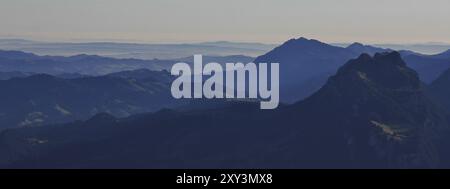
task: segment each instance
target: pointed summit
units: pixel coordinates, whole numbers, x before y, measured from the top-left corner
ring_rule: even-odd
[[[299,100],[311,94],[321,86],[329,75],[333,73],[348,60],[357,56],[358,54],[341,47],[334,46],[312,39],[307,39],[302,37],[297,39],[291,39],[264,55],[260,56],[255,59],[256,63],[280,63],[280,87],[281,101],[291,103]]]
[[[379,85],[385,87],[402,89],[407,88],[413,88],[417,89],[420,85],[420,81],[417,73],[413,70],[407,67],[405,63],[398,52],[392,52],[388,53],[377,53],[372,57],[367,54],[363,54],[356,59],[350,60],[347,64],[340,68],[335,77],[343,77],[348,76],[345,74],[354,74],[364,79],[370,80],[371,83]]]
[[[327,47],[331,47],[331,45],[329,45],[320,41],[313,39],[309,39],[302,37],[301,37],[297,39],[291,39],[282,44],[279,48],[300,48],[307,49],[322,48],[326,46]]]

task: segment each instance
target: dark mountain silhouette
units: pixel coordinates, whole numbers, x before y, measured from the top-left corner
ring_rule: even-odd
[[[448,69],[429,85],[429,90],[432,95],[436,100],[438,102],[445,108],[450,112],[450,69]]]
[[[333,149],[332,151],[319,151],[311,159],[321,157],[323,162],[326,162],[324,157],[334,157],[338,164],[343,163],[348,165],[343,167],[361,166],[378,167],[433,167],[448,166],[448,139],[449,135],[447,118],[443,111],[434,105],[426,94],[424,87],[421,83],[416,72],[408,67],[397,52],[386,54],[376,54],[373,58],[368,55],[364,54],[357,59],[350,61],[345,65],[316,93],[302,102],[296,104],[291,108],[296,112],[292,116],[301,115],[302,124],[307,126],[304,131],[306,136],[325,135],[317,138],[312,138],[315,148],[324,149],[322,148]],[[328,140],[332,138],[336,140]]]
[[[107,112],[120,117],[128,116],[132,114],[157,110],[164,107],[170,107],[175,102],[170,93],[170,84],[172,80],[172,76],[166,71],[137,70],[117,73],[104,76],[92,77],[84,77],[72,79],[66,79],[44,74],[38,74],[23,78],[16,78],[0,81],[0,87],[2,91],[0,95],[0,127],[28,126],[32,126],[58,122],[65,122],[78,119],[84,119],[101,112]]]
[[[1,167],[24,168],[209,168],[401,168],[448,167],[448,125],[446,116],[428,100],[416,72],[406,66],[397,52],[385,54],[377,54],[373,57],[365,54],[347,63],[317,92],[303,101],[274,110],[266,111],[259,110],[258,103],[239,103],[223,108],[182,112],[170,110],[164,110],[154,113],[136,115],[120,119],[107,114],[99,114],[84,122],[75,122],[68,124],[29,128],[8,129],[0,132],[0,163]]]

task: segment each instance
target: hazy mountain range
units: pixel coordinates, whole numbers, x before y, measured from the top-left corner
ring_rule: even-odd
[[[429,42],[430,43],[412,44],[391,44],[387,43],[375,44],[371,44],[371,46],[379,47],[388,49],[392,49],[397,51],[401,51],[404,50],[417,52],[423,54],[429,54],[427,55],[441,53],[449,49],[450,49],[450,44],[445,43]],[[351,45],[350,43],[332,43],[332,45],[334,45],[344,47]]]
[[[140,69],[161,70],[170,70],[173,64],[179,62],[193,63],[193,59],[192,57],[179,58],[171,60],[163,60],[155,59],[151,60],[131,59],[121,59],[106,57],[95,55],[89,55],[83,54],[66,57],[62,56],[41,56],[20,51],[8,51],[0,50],[0,69],[6,79],[6,72],[14,73],[14,72],[35,73],[43,73],[56,75],[67,74],[101,75],[128,70]],[[250,62],[255,58],[241,55],[232,55],[228,56],[205,56],[204,61],[212,61],[221,63],[232,62],[242,62],[246,63]]]
[[[448,114],[437,106],[429,97],[416,72],[408,67],[397,52],[370,55],[364,54],[340,67],[319,91],[302,101],[270,111],[259,110],[257,104],[241,103],[225,108],[216,108],[185,112],[166,110],[119,119],[107,114],[99,114],[84,122],[76,122],[63,125],[5,130],[0,135],[0,162],[3,167],[24,168],[193,168],[436,168],[449,167],[449,148],[450,143]]]
[[[68,79],[44,74],[39,74],[21,78],[14,78],[7,80],[0,81],[0,87],[2,91],[0,95],[0,128],[13,127],[36,126],[53,123],[61,123],[70,121],[87,119],[92,116],[99,113],[105,112],[116,116],[123,117],[138,113],[155,111],[160,109],[173,107],[177,104],[181,104],[182,100],[178,101],[171,97],[170,92],[170,84],[173,78],[169,72],[162,71],[136,70],[134,71],[127,71],[110,74],[103,76],[72,78]]]
[[[194,54],[202,54],[208,56],[218,56],[241,55],[250,56],[254,57],[263,54],[276,46],[277,45],[254,43],[236,43],[220,41],[216,42],[195,43],[183,44],[148,44],[126,43],[102,42],[78,43],[41,42],[17,39],[0,39],[0,49],[7,50],[13,50],[29,52],[41,55],[66,56],[72,56],[82,54],[93,54],[106,57],[126,59],[130,58],[137,59],[176,59],[176,58],[192,56]]]
[[[450,56],[449,51],[433,55],[426,55],[408,50],[395,51],[391,48],[384,48],[356,43],[342,47],[328,44],[313,39],[299,38],[290,40],[261,54],[253,62],[280,62],[280,93],[283,104],[276,110],[260,110],[257,102],[217,100],[181,101],[172,98],[169,89],[172,78],[166,70],[176,61],[192,61],[191,55],[165,60],[120,59],[100,56],[80,55],[66,57],[60,56],[43,56],[17,51],[0,51],[0,89],[0,124],[5,124],[0,132],[0,167],[21,168],[450,168],[450,102],[448,97],[450,81]],[[203,60],[224,62],[251,61],[252,57],[234,54],[229,56],[206,56]],[[235,44],[227,42],[216,42],[201,45],[215,45],[221,48],[235,48]],[[259,44],[240,44],[244,48],[269,48]]]
[[[22,125],[40,125],[58,120],[66,120],[85,119],[94,114],[102,111],[113,112],[108,108],[104,108],[98,111],[92,111],[108,104],[114,104],[113,100],[117,100],[127,95],[126,91],[142,84],[137,81],[137,85],[130,81],[127,86],[109,91],[114,94],[123,89],[124,94],[116,99],[110,99],[99,104],[91,103],[83,104],[87,109],[76,110],[75,113],[88,111],[92,113],[82,113],[82,116],[63,116],[55,107],[72,98],[64,98],[53,102],[45,101],[37,105],[32,106],[27,102],[33,102],[33,93],[27,88],[37,83],[41,91],[57,90],[53,84],[40,81],[45,77],[31,77],[38,74],[52,74],[47,78],[52,78],[67,81],[64,85],[77,85],[70,82],[89,79],[93,81],[97,78],[109,78],[114,75],[128,73],[130,78],[143,77],[153,77],[153,81],[160,82],[157,78],[159,70],[170,70],[171,65],[177,62],[186,62],[192,64],[193,56],[168,60],[159,60],[121,59],[111,58],[94,55],[77,55],[68,57],[58,56],[40,56],[19,51],[0,51],[0,78],[7,81],[0,82],[6,86],[12,86],[17,80],[8,80],[12,78],[25,78],[21,82],[21,91],[5,88],[6,94],[17,97],[22,91],[30,95],[23,99],[18,99],[11,101],[6,98],[0,101],[4,101],[7,106],[3,106],[3,113],[9,116],[3,116],[3,127],[8,127]],[[282,103],[293,103],[308,97],[322,87],[328,78],[336,72],[338,68],[350,59],[357,57],[363,53],[373,55],[379,52],[390,52],[394,50],[356,43],[343,47],[334,46],[315,40],[303,38],[290,40],[263,55],[256,58],[255,62],[281,62],[280,70],[281,99]],[[443,72],[450,67],[450,56],[448,52],[434,55],[424,55],[410,51],[400,51],[400,53],[409,66],[416,70],[423,82],[430,83]],[[225,63],[230,62],[251,62],[255,58],[241,55],[221,56],[203,56],[204,63],[211,62]],[[124,116],[136,113],[157,110],[163,106],[141,106],[132,111],[128,106],[135,106],[123,102],[122,106],[117,107],[116,112],[124,107],[123,114],[113,113],[117,116]],[[171,99],[168,91],[170,84],[164,75],[163,79],[166,101]],[[81,87],[81,96],[85,96],[84,91],[91,88],[88,82],[84,82]],[[26,102],[20,112],[12,113],[11,111],[17,109],[14,104]],[[61,90],[61,94],[56,94],[65,96],[73,93],[68,86],[63,86],[69,89]],[[56,98],[55,94],[42,94],[49,99]],[[104,83],[114,85],[115,80],[109,80]],[[145,85],[147,90],[152,90],[153,85]],[[44,114],[43,116],[31,116],[37,112]],[[154,72],[142,71],[142,69],[157,70]],[[74,97],[73,101],[82,101],[81,98]],[[70,113],[74,107],[66,106]],[[231,45],[221,41],[220,45]],[[141,69],[136,71],[122,71],[135,69]],[[169,103],[163,100],[159,103]],[[146,102],[153,103],[152,99]],[[21,124],[25,121],[30,124]],[[13,120],[12,115],[17,116]],[[95,91],[101,93],[106,91]],[[208,107],[212,105],[201,105]],[[156,77],[151,75],[156,73]],[[100,88],[106,90],[109,88]]]
[[[174,59],[182,57],[186,57],[201,53],[208,56],[218,56],[243,55],[253,57],[259,56],[266,53],[280,44],[273,44],[221,41],[197,43],[183,43],[161,44],[130,43],[112,42],[44,42],[20,39],[0,39],[0,49],[7,50],[14,50],[28,52],[40,55],[65,56],[72,56],[82,54],[90,54],[115,58],[155,59]],[[450,44],[440,43],[425,43],[421,44],[372,44],[372,46],[396,50],[407,50],[425,54],[437,54],[450,49]],[[332,43],[331,45],[335,46],[346,47],[352,43]]]

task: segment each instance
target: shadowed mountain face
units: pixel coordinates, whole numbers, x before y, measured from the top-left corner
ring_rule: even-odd
[[[424,89],[415,71],[407,67],[397,52],[386,54],[376,54],[373,58],[363,54],[358,59],[352,60],[338,70],[336,75],[330,78],[326,84],[315,94],[303,101],[294,105],[293,110],[305,118],[302,123],[309,123],[306,136],[323,134],[327,136],[315,140],[316,147],[335,149],[341,153],[332,154],[327,151],[319,152],[324,153],[322,157],[331,156],[346,162],[353,159],[348,166],[391,167],[432,167],[447,166],[448,149],[448,122],[445,114],[432,103],[424,93]],[[328,140],[323,138],[331,138],[336,140]]]
[[[71,79],[65,79],[53,76],[42,74],[35,75],[23,78],[15,78],[8,80],[0,81],[0,87],[2,91],[0,94],[0,127],[31,126],[39,125],[58,122],[65,122],[80,119],[86,119],[100,112],[107,112],[116,116],[122,117],[137,113],[153,111],[166,107],[170,107],[175,103],[170,93],[170,84],[173,78],[168,72],[162,71],[136,70],[117,73],[104,76],[94,77],[86,77]]]
[[[420,76],[420,79],[427,84],[432,82],[440,75],[449,68],[450,68],[450,56],[448,56],[449,52],[445,52],[440,54],[434,55],[409,54],[407,54],[403,55],[403,59],[407,62],[408,66],[409,66],[418,72]]]
[[[257,104],[247,103],[240,103],[224,108],[183,112],[165,110],[155,113],[138,115],[120,119],[115,118],[107,114],[100,114],[84,122],[76,122],[60,126],[9,129],[0,133],[0,165],[4,167],[89,168],[233,168],[352,168],[371,167],[375,168],[400,167],[404,168],[441,167],[449,167],[447,150],[450,145],[448,141],[448,124],[444,115],[426,97],[416,73],[405,65],[397,52],[387,54],[363,55],[347,63],[317,92],[303,101],[271,111],[260,111]]]
[[[429,90],[432,95],[436,100],[437,102],[441,103],[441,105],[449,111],[450,111],[450,69],[448,69],[429,85]]]

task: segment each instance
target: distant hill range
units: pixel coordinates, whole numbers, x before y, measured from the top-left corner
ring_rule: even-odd
[[[351,44],[345,47],[334,46],[313,39],[299,38],[292,39],[256,58],[242,55],[216,56],[204,56],[204,63],[213,62],[225,63],[230,62],[277,62],[281,63],[280,71],[281,81],[281,101],[287,103],[292,103],[298,100],[303,99],[319,89],[325,82],[327,78],[336,72],[338,68],[350,59],[358,57],[362,53],[373,55],[380,52],[390,52],[394,50],[356,43]],[[19,51],[0,51],[0,68],[1,72],[0,79],[10,78],[14,76],[20,76],[18,70],[21,74],[32,73],[43,73],[68,77],[77,77],[77,74],[84,75],[103,75],[116,72],[139,69],[160,70],[164,69],[169,70],[174,63],[182,61],[192,64],[192,55],[181,58],[166,60],[154,59],[150,60],[132,59],[119,59],[93,55],[78,55],[66,57],[60,56],[40,56],[30,53],[26,53]],[[418,72],[421,80],[426,83],[430,83],[450,67],[450,55],[449,51],[434,55],[424,55],[413,51],[401,50],[400,53],[407,64]],[[240,46],[249,48],[270,49],[270,45],[254,43],[211,42],[200,44],[235,48]],[[14,41],[13,43],[27,44],[35,42],[23,41]]]
[[[170,84],[173,78],[167,70],[174,63],[180,61],[192,63],[192,55],[166,60],[119,59],[94,55],[56,56],[44,56],[18,51],[0,51],[0,167],[11,168],[450,168],[450,162],[450,114],[449,87],[450,77],[450,51],[432,55],[426,55],[407,50],[399,51],[356,43],[343,47],[328,44],[313,39],[299,38],[290,40],[257,57],[254,62],[280,62],[280,93],[283,104],[276,110],[260,110],[257,101],[213,100],[175,100],[170,94]],[[241,55],[224,56],[204,56],[205,62],[214,61],[221,63],[253,61],[252,57]],[[218,47],[235,48],[232,44],[225,42],[214,42]],[[261,44],[245,44],[250,48]],[[25,44],[29,41],[19,41]]]
[[[0,49],[30,52],[40,55],[67,56],[72,56],[80,54],[93,54],[113,58],[127,59],[129,58],[150,60],[155,59],[174,59],[182,57],[186,57],[201,53],[206,56],[218,56],[241,55],[254,57],[265,53],[277,46],[272,44],[252,43],[240,43],[221,41],[215,42],[195,43],[173,44],[155,44],[133,43],[100,42],[76,43],[41,42],[17,39],[0,39]]]
[[[428,86],[430,94],[438,101],[440,105],[450,111],[450,69],[448,69]]]
[[[182,99],[177,101],[170,95],[170,84],[173,78],[168,71],[152,71],[141,69],[142,70],[127,71],[100,76],[86,76],[69,78],[65,78],[43,74],[24,76],[7,80],[0,80],[0,88],[2,89],[0,95],[0,128],[12,127],[35,126],[53,123],[59,123],[86,119],[98,113],[105,112],[116,116],[123,117],[138,113],[149,112],[159,110],[163,108],[169,108],[182,103]]]
[[[386,43],[382,44],[371,44],[371,47],[372,46],[399,51],[411,51],[427,55],[436,54],[443,52],[449,49],[450,49],[450,44],[446,43],[430,42],[428,43],[408,44],[390,44]],[[332,45],[343,47],[346,47],[352,44],[349,43],[332,43]]]
[[[40,55],[71,56],[82,54],[92,54],[109,57],[116,58],[156,59],[171,59],[191,56],[195,54],[201,53],[208,56],[218,56],[243,55],[253,57],[259,56],[271,50],[281,44],[269,44],[261,43],[241,42],[219,41],[196,43],[183,43],[161,44],[132,43],[118,42],[43,42],[20,39],[0,39],[0,49],[30,52]],[[435,54],[443,52],[450,49],[450,44],[440,43],[425,43],[421,44],[373,44],[372,46],[400,51],[405,50],[417,52],[423,54]],[[342,43],[332,43],[333,46],[347,47],[352,44]]]
[[[62,56],[39,56],[32,53],[27,53],[20,51],[10,51],[0,50],[0,69],[4,74],[3,78],[7,78],[5,71],[12,73],[16,72],[42,73],[55,75],[68,74],[101,75],[128,70],[142,69],[157,70],[170,70],[173,64],[181,61],[185,61],[188,63],[192,63],[189,58],[181,58],[170,60],[166,60],[154,59],[150,60],[132,59],[122,59],[112,58],[95,55],[88,55],[84,54],[66,57]],[[232,62],[241,62],[246,63],[250,62],[255,58],[241,55],[232,55],[230,56],[204,56],[205,61],[212,61],[221,63]]]

